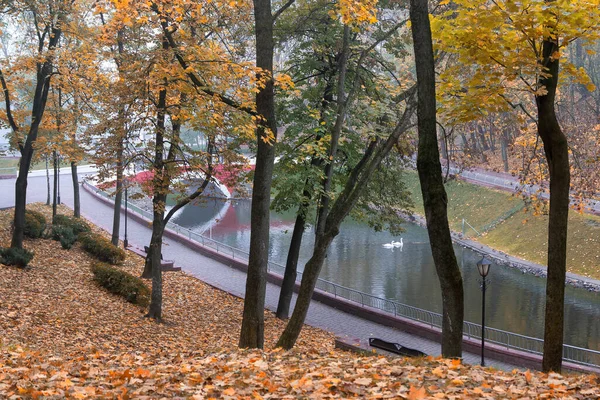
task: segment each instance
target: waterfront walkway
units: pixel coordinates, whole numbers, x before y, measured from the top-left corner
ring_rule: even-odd
[[[313,300],[306,320],[307,324],[327,330],[342,338],[352,340],[357,339],[366,340],[370,337],[376,337],[420,350],[429,355],[438,356],[441,351],[441,344],[357,317]],[[204,282],[240,297],[244,297],[246,274],[200,254],[176,241],[165,237],[163,251],[165,259],[175,260],[175,264]],[[112,208],[80,187],[81,201],[81,212],[89,221],[110,232],[112,225]],[[129,219],[128,226],[128,240],[131,245],[142,248],[149,243],[151,232],[149,225]],[[46,177],[29,177],[28,202],[46,202]],[[0,207],[9,207],[14,205],[14,179],[0,180]],[[276,310],[279,291],[279,287],[269,283],[267,287],[265,305],[270,310]],[[68,206],[73,206],[73,195],[71,179],[61,180],[61,201]],[[486,359],[486,364],[499,369],[512,370],[517,366]],[[464,363],[479,364],[480,355],[464,352],[463,357]],[[121,238],[123,238],[123,221],[121,227]]]

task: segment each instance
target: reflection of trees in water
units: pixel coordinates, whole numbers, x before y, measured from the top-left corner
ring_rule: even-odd
[[[174,223],[188,228],[201,233],[204,229],[200,229],[205,225],[208,225],[210,221],[215,221],[220,214],[229,207],[228,201],[222,201],[224,200],[203,198],[193,204],[187,205],[178,211],[173,218]]]
[[[409,226],[403,236],[405,245],[403,251],[384,249],[381,245],[392,240],[388,233],[376,233],[366,226],[350,222],[342,226],[340,234],[332,244],[321,277],[347,287],[440,313],[441,309],[441,295],[425,229]],[[486,295],[486,322],[492,327],[535,337],[542,337],[545,299],[545,280],[507,267],[494,265],[489,276],[491,282]],[[582,289],[568,288],[565,309],[565,343],[595,349],[600,349],[600,312],[597,293],[590,293]],[[229,209],[223,217],[212,229],[213,238],[242,249],[248,250],[250,234],[250,200],[237,200],[230,203]],[[481,292],[479,284],[480,278],[475,264],[481,257],[478,253],[457,247],[457,256],[461,263],[465,289],[465,319],[479,324],[481,317]],[[284,265],[288,250],[294,216],[273,214],[270,247],[273,261]],[[214,219],[223,208],[227,202],[213,199],[204,199],[200,204],[184,208],[174,222],[183,226],[201,226]],[[301,251],[300,270],[311,255],[314,233],[309,229],[305,234],[305,241]]]

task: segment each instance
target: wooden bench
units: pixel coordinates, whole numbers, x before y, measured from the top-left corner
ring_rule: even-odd
[[[427,355],[427,354],[419,350],[406,347],[396,343],[385,341],[381,339],[375,338],[369,338],[369,346],[374,347],[390,352],[400,355],[410,357],[422,357]]]

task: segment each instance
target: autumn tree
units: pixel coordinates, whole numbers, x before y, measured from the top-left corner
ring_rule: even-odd
[[[124,35],[134,35],[138,43],[147,43],[139,49],[143,54],[138,55],[136,63],[128,77],[140,79],[140,87],[146,89],[140,94],[145,112],[138,108],[138,119],[148,120],[147,146],[126,152],[125,162],[134,159],[145,162],[151,173],[152,179],[145,187],[153,202],[153,222],[147,267],[143,276],[152,278],[152,295],[148,316],[157,320],[162,319],[162,272],[161,267],[162,237],[167,223],[178,210],[196,199],[213,179],[213,157],[218,154],[225,164],[242,164],[242,158],[228,146],[227,137],[247,137],[252,126],[249,112],[251,108],[251,84],[254,74],[246,55],[247,33],[242,30],[235,31],[228,25],[221,25],[224,19],[244,18],[239,9],[245,5],[230,4],[224,8],[216,8],[212,5],[196,7],[189,1],[159,3],[135,2],[117,5],[111,17],[111,29]],[[181,131],[184,126],[201,132],[207,139],[208,145],[206,149],[195,150],[185,144],[181,138]],[[170,194],[175,194],[175,203],[171,208],[167,201]],[[132,61],[126,63],[126,68],[131,68]],[[141,69],[145,75],[134,74]],[[236,48],[235,57],[229,52]],[[129,41],[124,41],[125,46],[129,46]],[[217,93],[228,93],[221,96]]]
[[[330,136],[336,122],[337,82],[342,71],[346,72],[346,58],[342,53],[348,49],[343,47],[344,25],[337,19],[331,18],[330,14],[335,12],[335,6],[326,2],[299,3],[288,15],[278,21],[278,30],[283,66],[295,84],[294,91],[279,98],[280,124],[285,126],[285,134],[278,146],[279,159],[275,171],[275,197],[272,206],[277,211],[296,209],[296,218],[290,243],[276,315],[282,319],[287,319],[296,279],[299,253],[307,221],[316,219],[321,196],[336,197],[344,186],[351,168],[361,157],[364,150],[359,126],[366,126],[377,130],[388,121],[393,110],[384,110],[379,90],[388,91],[387,77],[380,82],[377,69],[365,69],[359,79],[365,91],[359,98],[361,106],[354,107],[352,129],[342,128],[339,146],[343,156],[329,165]],[[377,169],[367,188],[351,211],[352,218],[366,222],[377,230],[386,228],[396,234],[400,231],[400,219],[395,215],[398,209],[406,208],[409,202],[402,181],[402,155],[406,154],[406,141],[400,141],[396,151],[384,160],[385,166]],[[369,34],[374,37],[385,37],[386,54],[372,51],[366,63],[393,70],[394,42],[399,40],[400,34],[389,28],[398,24],[394,17],[371,26]],[[359,35],[351,35],[347,48],[360,48],[363,44]],[[328,194],[323,184],[329,168],[331,175]],[[353,79],[347,79],[344,83],[346,91],[352,91]],[[350,73],[356,74],[351,56]]]
[[[29,2],[14,1],[3,5],[3,12],[10,21],[12,28],[20,32],[18,45],[4,62],[0,70],[0,81],[3,91],[5,107],[2,117],[11,128],[12,132],[11,142],[22,153],[15,188],[14,226],[11,247],[22,248],[27,190],[27,178],[33,155],[40,125],[43,119],[56,60],[55,53],[64,30],[72,19],[77,19],[77,7],[83,5],[78,2],[51,1]],[[31,93],[21,89],[21,84],[31,82],[33,89]]]
[[[573,4],[567,2],[535,0],[518,3],[511,1],[461,1],[455,1],[456,6],[434,22],[437,44],[441,50],[456,55],[459,64],[445,72],[442,78],[442,88],[448,99],[464,112],[465,119],[469,119],[469,108],[479,110],[484,106],[497,111],[510,111],[513,107],[526,112],[522,99],[527,94],[536,108],[536,130],[544,145],[545,160],[550,176],[550,202],[548,236],[548,262],[543,367],[544,371],[560,371],[562,360],[567,229],[570,188],[570,166],[568,142],[557,119],[555,105],[559,80],[559,63],[565,49],[575,38],[596,39],[600,20],[600,7],[597,1]],[[562,57],[564,73],[572,73],[583,82],[587,78],[568,66],[569,62]]]
[[[381,90],[377,95],[382,103],[382,108],[376,108],[379,112],[378,118],[369,119],[356,119],[348,117],[352,111],[359,110],[368,97],[369,85],[360,83],[368,82],[361,73],[365,64],[372,61],[371,54],[384,41],[394,34],[406,21],[391,21],[385,30],[373,37],[367,35],[361,38],[358,53],[350,51],[351,38],[360,25],[364,26],[376,22],[374,5],[360,2],[360,7],[350,7],[345,3],[340,3],[332,15],[339,17],[344,26],[339,55],[338,73],[335,87],[335,105],[327,135],[328,145],[325,159],[327,161],[322,174],[315,243],[312,256],[305,265],[296,305],[285,329],[276,345],[288,349],[293,347],[306,317],[313,292],[329,246],[339,232],[340,225],[356,205],[369,187],[372,179],[382,162],[397,145],[400,137],[409,130],[415,106],[413,99],[415,90],[397,79],[393,69],[388,69],[385,65],[380,69],[370,69],[371,73],[376,70],[373,88],[380,86]],[[343,183],[341,191],[333,196],[333,172],[339,165],[338,160],[341,143],[342,133],[354,130],[361,133],[354,145],[363,149],[359,157],[353,159],[347,167],[347,178]],[[396,110],[401,109],[396,113],[388,112],[392,107]],[[401,107],[401,103],[406,103],[405,108]]]

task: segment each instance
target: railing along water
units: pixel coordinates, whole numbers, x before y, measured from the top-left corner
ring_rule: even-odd
[[[364,307],[369,307],[389,313],[393,315],[419,322],[434,328],[442,328],[442,315],[437,313],[376,296],[343,286],[330,281],[319,278],[315,287],[322,291],[357,303]],[[537,354],[543,354],[543,340],[493,328],[485,327],[485,333],[486,341],[507,348]],[[247,261],[250,257],[248,252],[220,242],[170,222],[166,227],[182,236],[195,241],[218,252],[239,260]],[[577,347],[564,344],[563,349],[563,359],[569,362],[594,367],[600,367],[600,351]],[[481,325],[465,321],[463,327],[464,336],[468,338],[481,339]],[[285,266],[269,260],[267,270],[283,276]],[[129,210],[134,211],[148,219],[153,217],[151,213],[135,205],[128,203]],[[84,181],[83,184],[88,186],[99,195],[108,199],[112,196]],[[302,277],[302,272],[298,271],[298,282]]]

